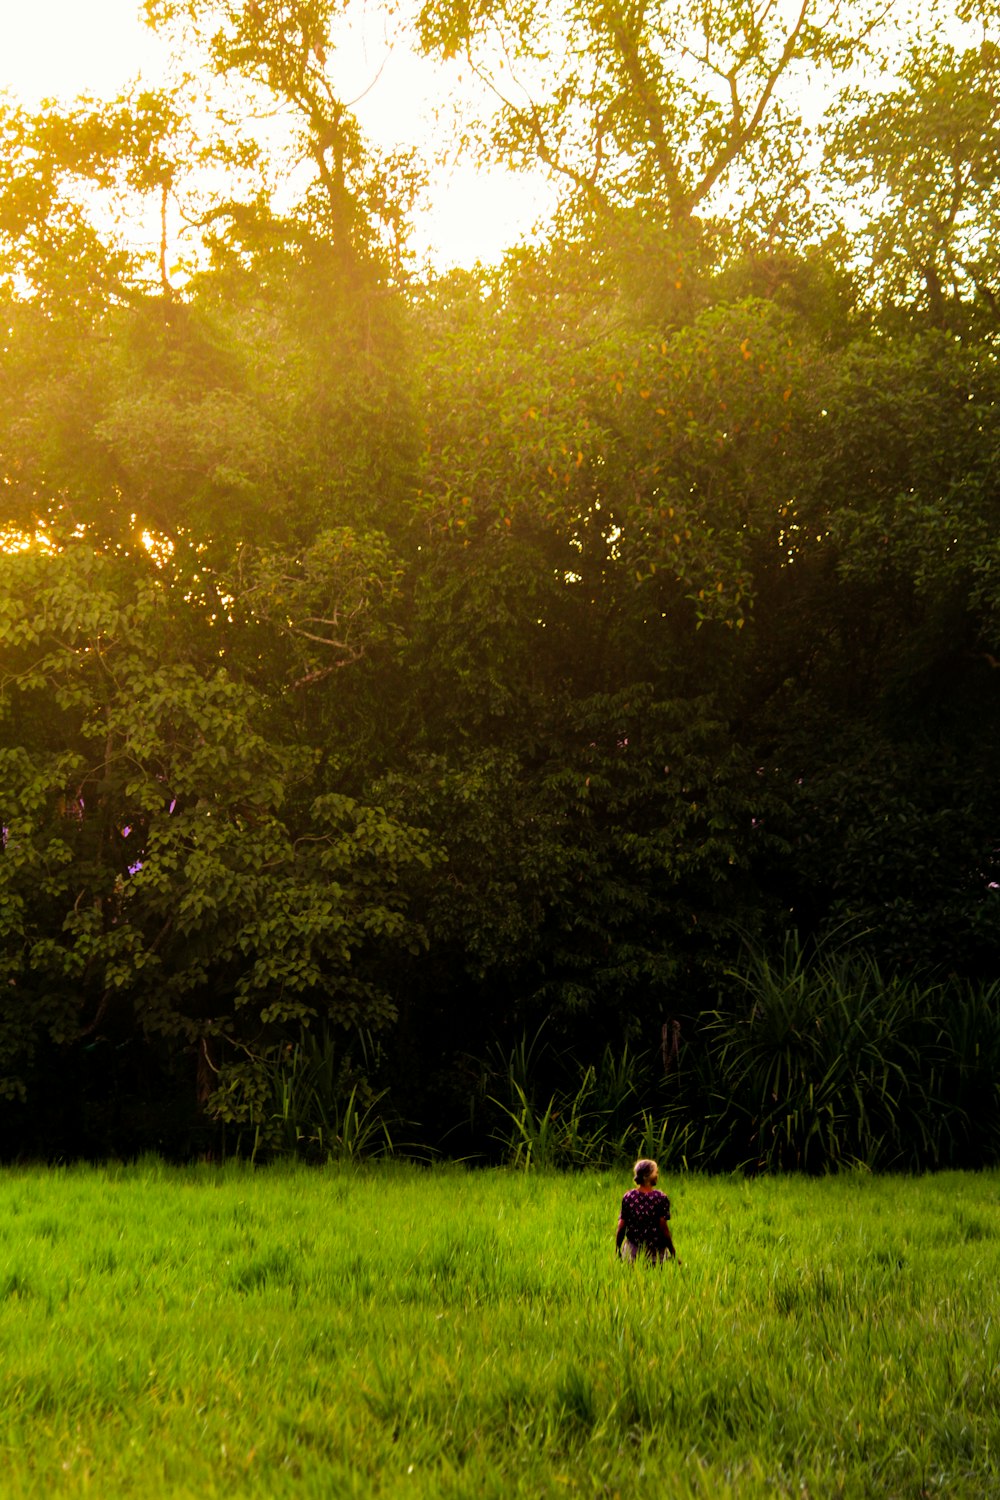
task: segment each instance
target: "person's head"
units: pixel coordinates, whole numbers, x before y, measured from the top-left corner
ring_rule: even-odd
[[[634,1182],[639,1187],[655,1185],[658,1179],[658,1166],[655,1160],[647,1159],[640,1159],[635,1164],[633,1171]]]

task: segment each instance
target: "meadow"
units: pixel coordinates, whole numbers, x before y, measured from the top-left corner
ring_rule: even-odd
[[[737,1180],[664,1174],[682,1265],[655,1270],[616,1263],[612,1236],[627,1173],[533,1174],[408,1166],[171,1168],[148,1160],[131,1166],[7,1169],[0,1177],[0,1495],[17,1496],[671,1496],[994,1496],[1000,1489],[1000,1173]]]

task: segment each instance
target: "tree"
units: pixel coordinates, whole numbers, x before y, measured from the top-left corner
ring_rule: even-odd
[[[485,87],[496,113],[475,132],[476,145],[512,167],[541,162],[582,205],[628,206],[677,234],[696,235],[703,218],[733,213],[763,237],[782,238],[782,228],[802,205],[809,132],[786,85],[814,69],[839,69],[858,59],[879,18],[836,0],[824,7],[807,0],[790,7],[776,2],[706,5],[696,14],[674,0],[612,0],[608,3],[525,4],[501,2],[494,4],[425,4],[420,15],[423,46],[447,58],[460,52]]]
[[[179,37],[186,53],[199,49],[214,75],[236,85],[244,106],[262,98],[284,115],[289,137],[276,150],[291,180],[303,182],[280,221],[285,239],[322,244],[343,274],[362,275],[376,267],[397,276],[403,271],[411,205],[422,180],[412,152],[381,154],[362,136],[351,103],[341,97],[330,76],[337,43],[337,26],[351,11],[351,0],[274,0],[268,4],[233,0],[145,0],[144,9],[149,25]],[[204,225],[226,225],[223,232],[239,236],[241,223],[253,225],[255,206],[222,198],[203,219]],[[305,160],[310,166],[305,178],[294,169]],[[272,185],[267,205],[277,196]]]
[[[922,302],[922,316],[935,327],[960,331],[977,320],[990,330],[1000,323],[1000,270],[997,254],[1000,185],[1000,32],[985,19],[979,44],[964,49],[939,38],[913,45],[900,70],[898,87],[876,95],[865,87],[848,90],[841,103],[839,122],[828,144],[831,169],[855,221],[860,206],[864,215],[863,228],[852,237],[862,244],[868,279],[889,306],[911,307]]]
[[[52,553],[36,549],[0,556],[3,805],[3,1062],[6,1092],[22,1090],[33,1052],[44,1036],[68,1048],[99,1035],[164,1035],[207,1048],[254,1046],[321,1019],[345,1028],[378,1029],[391,1021],[395,1006],[383,983],[385,946],[419,946],[421,932],[406,918],[406,871],[429,861],[427,842],[419,833],[336,789],[336,770],[310,747],[281,741],[263,693],[239,679],[234,639],[248,629],[263,646],[260,624],[222,619],[174,587],[168,569],[141,554],[112,557],[77,542]]]
[[[370,150],[326,79],[319,59],[336,5],[216,6],[149,6],[160,24],[175,23],[209,49],[212,67],[247,99],[263,98],[290,117],[289,134],[261,145],[234,118],[231,104],[189,81],[163,94],[135,89],[123,100],[45,107],[34,116],[10,106],[1,114],[6,166],[0,170],[0,267],[9,311],[4,381],[0,389],[0,437],[13,519],[27,532],[59,513],[116,542],[146,528],[175,539],[182,532],[225,553],[247,536],[300,546],[326,524],[364,525],[371,488],[380,490],[380,528],[400,524],[401,491],[412,473],[411,409],[397,295],[414,174]]]

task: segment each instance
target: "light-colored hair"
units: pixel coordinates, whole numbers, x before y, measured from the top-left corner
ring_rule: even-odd
[[[633,1177],[636,1185],[641,1185],[651,1177],[655,1172],[658,1176],[658,1165],[655,1160],[642,1158],[636,1161],[633,1171]]]

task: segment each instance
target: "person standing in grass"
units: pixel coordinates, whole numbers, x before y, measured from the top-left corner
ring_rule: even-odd
[[[670,1205],[668,1196],[657,1189],[658,1165],[653,1159],[639,1159],[633,1170],[635,1186],[623,1196],[617,1230],[616,1247],[622,1258],[635,1262],[641,1251],[649,1261],[660,1264],[668,1255],[679,1263],[669,1227]]]

